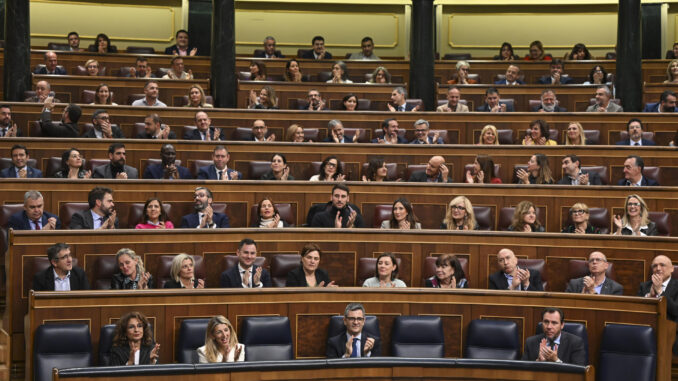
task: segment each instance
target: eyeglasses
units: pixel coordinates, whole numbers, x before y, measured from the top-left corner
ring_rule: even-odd
[[[199,193],[201,194],[194,194],[193,197],[194,199],[198,198],[202,198],[208,196],[204,193]]]
[[[453,210],[464,211],[465,209],[465,207],[460,205],[454,205],[449,207]]]
[[[63,260],[64,260],[68,258],[72,258],[72,256],[69,252],[69,254],[65,254],[62,256],[55,258],[58,260],[56,261]]]
[[[425,133],[428,131],[425,129],[415,129],[415,133]]]
[[[636,202],[630,202],[626,205],[630,206],[634,206],[637,207],[641,205],[640,203]]]
[[[364,322],[365,318],[363,317],[345,317],[345,319],[351,322]]]
[[[102,120],[106,120],[106,121],[110,120],[110,117],[108,116],[99,116],[101,117],[97,117],[97,119]]]
[[[572,215],[584,214],[588,214],[588,210],[583,210],[580,209],[576,210],[571,210],[570,213]]]
[[[587,261],[590,263],[607,262],[605,259],[601,258],[592,258]]]

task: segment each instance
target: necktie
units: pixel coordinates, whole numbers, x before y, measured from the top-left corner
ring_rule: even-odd
[[[350,357],[359,357],[358,354],[358,347],[359,339],[357,338],[353,338],[352,348],[352,352]]]
[[[18,171],[18,177],[21,178],[27,178],[27,170],[25,169],[21,169],[19,170]]]
[[[222,180],[223,176],[223,172],[224,171],[221,170],[217,171],[218,176],[218,180]]]
[[[549,348],[553,350],[555,348],[555,344],[554,340],[550,339],[547,339],[548,343],[549,344],[547,344]]]
[[[243,283],[245,286],[246,287],[250,287],[249,280],[250,274],[250,270],[248,269],[244,271],[243,276]]]
[[[33,222],[35,226],[35,230],[41,230],[41,228],[39,223],[36,219],[36,221],[33,221]]]
[[[634,145],[634,146],[638,146],[641,144],[639,142],[635,142]]]

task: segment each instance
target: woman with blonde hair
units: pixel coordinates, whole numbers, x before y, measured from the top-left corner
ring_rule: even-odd
[[[147,289],[152,288],[152,275],[145,271],[142,258],[129,248],[121,248],[116,254],[116,262],[120,271],[112,275],[111,282],[111,289]]]
[[[600,234],[600,229],[590,224],[589,219],[590,215],[588,206],[584,203],[576,203],[570,208],[569,213],[570,214],[572,223],[563,229],[561,233],[588,234]]]
[[[464,196],[457,196],[450,201],[447,208],[446,215],[441,225],[441,229],[452,230],[478,230],[479,227],[476,221],[472,205],[469,199]]]
[[[552,175],[546,155],[542,154],[533,154],[528,162],[527,170],[520,169],[515,173],[518,179],[517,184],[554,184],[554,179]]]
[[[185,253],[180,253],[173,258],[170,271],[170,280],[165,283],[164,288],[186,288],[191,289],[204,288],[204,280],[196,278],[194,270],[195,264],[193,257]]]
[[[509,231],[526,232],[545,232],[544,228],[537,219],[536,214],[536,207],[531,201],[522,201],[515,207],[511,225],[508,228]]]
[[[649,214],[646,202],[638,194],[632,194],[626,197],[624,209],[624,213],[622,216],[616,215],[614,217],[615,230],[614,235],[656,236],[658,235],[656,224],[649,219]]]
[[[99,64],[97,60],[93,59],[86,60],[85,67],[88,76],[98,76],[99,74]]]
[[[287,128],[287,132],[286,134],[288,141],[297,143],[301,143],[304,142],[304,130],[302,126],[300,124],[294,123]]]
[[[213,105],[206,103],[206,96],[203,88],[198,84],[193,84],[189,89],[188,99],[188,103],[184,107],[210,108],[213,108]]]
[[[254,89],[250,90],[250,102],[248,108],[253,109],[278,109],[278,98],[273,87],[267,85],[261,88],[258,98]]]
[[[480,134],[479,140],[477,144],[480,145],[500,145],[499,141],[497,129],[494,125],[488,125],[484,126]]]
[[[197,348],[199,363],[234,362],[243,362],[245,357],[244,344],[239,344],[234,328],[228,319],[221,315],[218,315],[211,318],[208,323],[205,335],[205,345]]]
[[[667,84],[672,83],[678,83],[678,59],[673,59],[668,65],[666,71],[667,78],[663,83]]]
[[[583,127],[579,122],[570,122],[566,130],[566,134],[565,145],[586,145],[586,139]]]

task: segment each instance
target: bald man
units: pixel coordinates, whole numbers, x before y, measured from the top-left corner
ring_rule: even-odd
[[[610,267],[606,257],[601,251],[595,251],[589,254],[588,263],[589,275],[583,277],[570,280],[566,288],[565,292],[574,293],[592,294],[619,295],[623,295],[623,287],[612,279],[606,278],[606,271]]]
[[[428,163],[425,170],[413,172],[408,181],[413,182],[445,183],[452,183],[452,180],[449,176],[449,170],[445,164],[445,159],[441,156],[432,156]]]
[[[512,250],[504,248],[497,253],[497,262],[500,269],[498,272],[494,273],[489,276],[489,289],[502,290],[531,291],[543,291],[543,286],[541,277],[539,271],[520,268],[518,265],[518,259]]]
[[[670,259],[666,256],[662,255],[658,255],[653,260],[651,264],[652,273],[651,280],[641,283],[637,296],[646,297],[667,297],[667,317],[674,321],[678,320],[678,281],[671,278],[673,271],[673,265]]]

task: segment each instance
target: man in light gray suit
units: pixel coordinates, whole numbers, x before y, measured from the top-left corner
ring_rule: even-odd
[[[606,271],[609,266],[605,255],[599,251],[594,251],[589,255],[588,264],[590,275],[570,280],[564,292],[590,294],[623,295],[623,287],[615,281],[606,277]]]
[[[96,167],[95,166],[92,177],[95,178],[118,179],[138,179],[138,170],[130,166],[126,165],[126,156],[125,145],[122,143],[114,143],[109,146],[108,152],[110,163]]]
[[[611,101],[612,97],[612,94],[609,87],[605,85],[597,87],[595,95],[596,104],[589,106],[586,110],[586,112],[623,112],[623,107]]]

